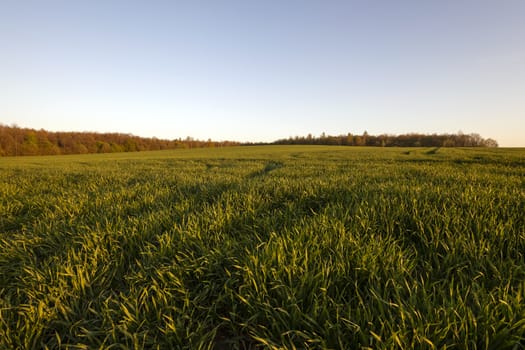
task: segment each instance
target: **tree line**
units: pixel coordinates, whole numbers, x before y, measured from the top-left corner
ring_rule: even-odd
[[[169,140],[154,138],[147,138],[121,133],[71,132],[53,132],[0,124],[0,156],[53,155],[144,151],[186,148],[221,147],[240,145],[255,145],[255,143],[243,143],[232,141],[204,141],[191,138]],[[326,145],[400,147],[498,147],[498,143],[494,140],[489,138],[485,139],[477,134],[419,134],[415,133],[398,135],[369,135],[366,131],[361,135],[354,135],[350,133],[345,135],[331,136],[323,133],[318,137],[310,135],[292,137],[275,141],[269,144],[286,145]]]
[[[183,139],[166,140],[155,138],[147,138],[135,136],[130,134],[118,133],[74,132],[55,132],[10,126],[0,124],[0,156],[50,155],[125,152],[160,150],[184,148],[221,147],[237,145],[241,143],[230,141],[214,141],[210,140],[204,141],[194,139],[190,137]]]
[[[290,137],[287,139],[276,140],[273,144],[289,145],[333,145],[356,146],[398,147],[498,147],[497,141],[489,138],[486,139],[475,133],[467,134],[460,132],[456,134],[425,134],[413,133],[397,135],[390,135],[386,134],[376,135],[369,135],[366,131],[361,135],[354,135],[349,133],[345,135],[331,136],[324,133],[317,137],[311,135]]]

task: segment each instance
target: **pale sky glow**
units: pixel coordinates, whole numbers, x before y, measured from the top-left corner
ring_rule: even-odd
[[[310,1],[306,0],[222,1],[106,1],[0,0],[0,123],[49,130],[119,132],[170,139],[189,136],[200,139],[251,141],[271,141],[290,136],[311,134],[382,133],[397,134],[406,132],[439,133],[473,132],[496,139],[501,146],[525,146],[525,0],[384,0]]]

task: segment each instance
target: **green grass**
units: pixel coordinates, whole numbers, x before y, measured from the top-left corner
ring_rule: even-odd
[[[525,345],[525,149],[495,149],[355,148],[312,146],[264,146],[76,156],[0,158],[0,349],[94,349],[99,348],[254,349],[258,348],[373,349],[417,348],[424,349],[524,349]]]

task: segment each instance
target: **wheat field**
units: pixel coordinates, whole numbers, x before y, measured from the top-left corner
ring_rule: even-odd
[[[371,148],[324,146],[256,146],[207,149],[73,156],[0,158],[0,349],[495,349],[525,349],[525,149]]]

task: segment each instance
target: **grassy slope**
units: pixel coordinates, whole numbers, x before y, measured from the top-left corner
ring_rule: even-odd
[[[525,149],[387,149],[310,146],[264,146],[79,156],[0,158],[0,348],[106,347],[115,344],[131,348],[252,348],[257,346],[297,348],[426,348],[524,347],[525,339],[525,192]]]

